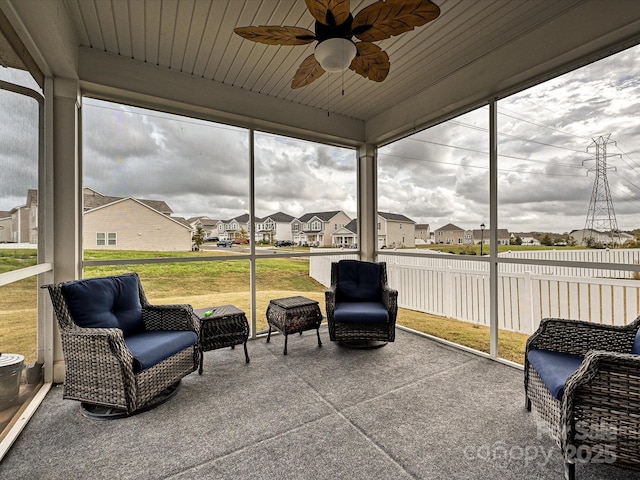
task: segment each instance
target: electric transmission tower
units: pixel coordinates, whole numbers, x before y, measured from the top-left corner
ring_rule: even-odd
[[[620,245],[620,237],[607,178],[607,155],[606,151],[608,143],[616,144],[609,140],[610,134],[606,136],[601,136],[596,139],[586,148],[588,153],[590,149],[595,148],[595,167],[588,170],[587,173],[595,171],[595,177],[588,211],[587,215],[582,243],[586,245],[595,241],[593,236],[595,231],[609,236],[609,243],[613,246]]]

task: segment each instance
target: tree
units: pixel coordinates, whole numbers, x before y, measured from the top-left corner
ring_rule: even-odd
[[[550,246],[551,246],[555,243],[549,234],[543,234],[540,240],[541,245]]]
[[[194,245],[194,250],[199,250],[201,245],[204,243],[205,233],[205,232],[201,225],[199,225],[196,229],[192,236],[192,241]]]

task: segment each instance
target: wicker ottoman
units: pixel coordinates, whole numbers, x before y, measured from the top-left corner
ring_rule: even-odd
[[[295,296],[271,300],[266,311],[266,315],[269,326],[267,341],[269,343],[272,329],[273,327],[285,335],[284,355],[287,355],[287,336],[292,333],[301,333],[306,330],[317,329],[318,346],[322,346],[319,333],[319,328],[322,321],[322,317],[319,302],[300,296]]]
[[[233,348],[237,345],[244,344],[244,349],[246,364],[250,361],[247,350],[247,342],[249,334],[249,327],[245,312],[241,310],[233,305],[224,305],[214,307],[198,309],[193,309],[200,321],[200,357],[199,374],[202,374],[203,368],[203,352],[230,346]],[[212,311],[211,316],[204,316],[207,311]]]

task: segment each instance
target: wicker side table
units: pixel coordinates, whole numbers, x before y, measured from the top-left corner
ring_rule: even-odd
[[[317,329],[318,346],[322,346],[319,333],[319,328],[322,321],[322,315],[318,302],[302,296],[297,296],[271,300],[267,308],[266,315],[269,326],[267,341],[269,343],[272,329],[273,327],[285,335],[284,355],[287,355],[287,336],[292,333],[301,333],[306,330]]]
[[[199,374],[201,375],[203,371],[203,352],[230,346],[235,349],[235,345],[244,344],[244,350],[246,363],[250,362],[247,350],[247,342],[249,334],[249,327],[245,312],[241,310],[233,305],[223,305],[209,308],[194,309],[194,312],[199,319],[201,324],[200,333],[200,357]],[[205,316],[206,311],[212,311],[211,316]]]

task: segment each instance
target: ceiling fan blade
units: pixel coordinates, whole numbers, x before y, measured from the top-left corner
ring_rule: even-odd
[[[325,25],[332,26],[340,25],[346,21],[350,14],[350,0],[305,0],[305,2],[309,11],[317,21]]]
[[[292,81],[291,88],[296,89],[308,85],[324,74],[325,71],[312,54],[304,60],[298,69]]]
[[[389,58],[386,52],[376,45],[368,42],[359,42],[355,44],[357,48],[357,55],[352,61],[349,68],[364,77],[377,82],[382,82],[387,76],[389,72],[390,66]]]
[[[305,28],[286,26],[250,26],[248,27],[238,27],[234,29],[235,33],[244,38],[252,41],[270,45],[302,45],[310,43],[316,40],[315,33]]]
[[[381,40],[410,31],[431,21],[438,17],[440,13],[439,7],[429,0],[388,0],[384,1],[379,0],[359,12],[355,17],[352,24],[352,34],[364,42],[371,42]]]

